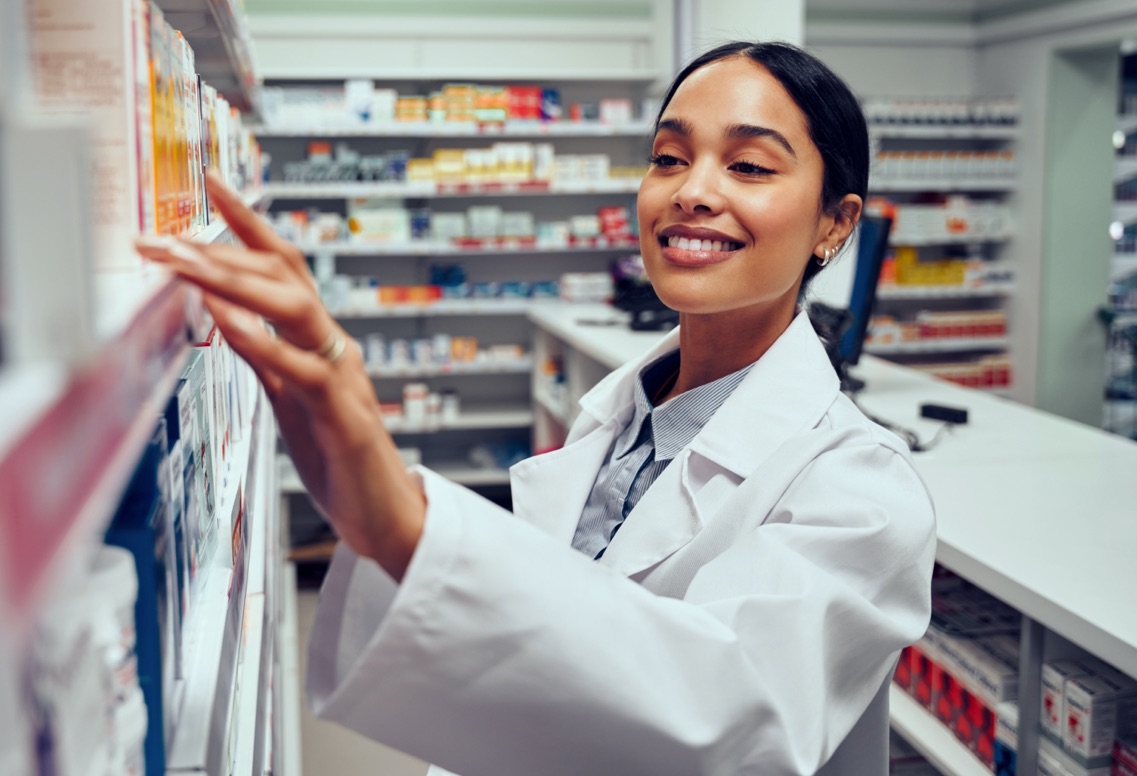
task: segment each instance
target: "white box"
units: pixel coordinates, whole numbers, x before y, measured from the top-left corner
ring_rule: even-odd
[[[1114,740],[1119,731],[1118,719],[1133,715],[1137,701],[1137,683],[1115,681],[1111,677],[1095,675],[1069,679],[1065,685],[1064,713],[1066,722],[1063,734],[1063,746],[1065,751],[1090,767],[1109,763]]]
[[[1080,660],[1062,660],[1043,663],[1041,674],[1041,697],[1040,724],[1042,733],[1056,743],[1061,745],[1065,724],[1064,697],[1065,684],[1067,680],[1086,676],[1091,673],[1090,667]]]
[[[145,0],[29,0],[32,64],[31,73],[37,105],[50,113],[82,117],[90,120],[93,143],[94,188],[97,268],[105,271],[136,270],[142,263],[132,246],[135,234],[154,231],[152,133],[149,70],[149,3]]]

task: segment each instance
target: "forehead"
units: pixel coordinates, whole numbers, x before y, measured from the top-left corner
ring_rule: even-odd
[[[784,86],[761,65],[744,56],[735,55],[707,64],[693,73],[678,87],[662,118],[682,118],[698,130],[701,126],[710,129],[737,124],[751,124],[773,128],[787,136],[796,148],[802,142],[810,145],[807,120]]]

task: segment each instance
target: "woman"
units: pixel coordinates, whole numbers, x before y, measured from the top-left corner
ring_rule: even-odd
[[[681,313],[681,325],[644,358],[611,374],[587,395],[564,448],[524,462],[511,471],[516,517],[425,469],[403,470],[358,354],[319,302],[302,258],[214,179],[209,192],[249,249],[145,243],[143,253],[203,288],[221,330],[264,382],[294,460],[310,492],[343,539],[325,584],[310,657],[309,691],[321,715],[466,776],[526,774],[885,774],[888,682],[899,650],[922,635],[928,620],[935,530],[931,502],[900,441],[864,418],[842,394],[823,347],[798,303],[802,285],[846,243],[859,217],[867,184],[868,152],[864,119],[849,89],[819,61],[789,45],[733,43],[710,51],[681,72],[663,102],[638,203],[641,251],[660,299]],[[258,315],[273,321],[276,339],[264,329]]]

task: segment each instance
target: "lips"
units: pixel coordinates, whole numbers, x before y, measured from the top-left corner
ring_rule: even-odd
[[[716,263],[728,260],[734,252],[742,248],[744,243],[716,230],[700,227],[674,225],[661,230],[658,234],[658,239],[664,258],[671,263],[686,266],[699,266]]]

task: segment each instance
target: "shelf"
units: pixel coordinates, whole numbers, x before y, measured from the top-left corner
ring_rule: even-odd
[[[426,434],[449,431],[527,428],[533,424],[533,413],[531,408],[513,408],[491,409],[464,409],[457,418],[449,421],[439,421],[435,424],[409,426],[401,417],[383,419],[390,434]]]
[[[1132,114],[1124,115],[1118,115],[1117,122],[1117,129],[1127,135],[1131,133],[1137,133],[1137,114]]]
[[[200,579],[194,581],[190,612],[183,630],[183,649],[187,668],[177,692],[183,696],[167,754],[167,771],[192,773],[215,772],[223,757],[219,730],[229,730],[230,713],[235,707],[234,683],[242,648],[235,642],[234,635],[245,639],[249,630],[242,625],[249,616],[250,604],[254,599],[263,599],[268,530],[262,515],[244,515],[249,525],[245,573],[232,571],[225,555],[231,552],[230,542],[220,540],[214,557],[199,571]],[[219,492],[215,514],[224,526],[234,512],[247,478],[251,451],[257,431],[251,421],[246,423],[239,439],[233,444]],[[268,456],[268,450],[259,450],[258,460]],[[262,493],[255,503],[266,504],[267,500]],[[257,481],[264,485],[263,467]]]
[[[531,372],[533,364],[532,358],[528,355],[511,361],[456,362],[442,365],[432,365],[397,367],[367,367],[368,374],[374,379],[425,378],[444,376],[464,376],[514,374],[525,374]]]
[[[870,179],[869,188],[870,193],[891,192],[922,192],[926,191],[945,192],[992,192],[1013,190],[1017,185],[1017,180],[1012,178],[978,178],[953,180],[947,179],[910,179],[876,180]]]
[[[269,646],[272,641],[272,632],[265,629],[269,622],[265,595],[249,596],[245,603],[240,654],[231,713],[230,724],[234,745],[231,754],[232,769],[228,772],[235,774],[251,774],[263,772],[253,765],[258,758],[255,747],[262,718],[257,712],[263,709],[263,695],[268,689],[263,672]]]
[[[1113,213],[1114,220],[1126,225],[1137,222],[1137,202],[1114,202]]]
[[[980,350],[996,350],[1008,347],[1009,339],[1005,337],[981,337],[979,338],[957,338],[872,345],[866,343],[864,347],[865,352],[881,356],[907,354],[926,354],[960,352]]]
[[[526,299],[444,299],[432,303],[422,304],[403,304],[365,309],[347,309],[331,310],[332,315],[338,319],[355,319],[400,318],[427,316],[504,315],[525,315],[534,307],[549,303],[545,301]]]
[[[535,403],[552,417],[556,421],[567,429],[570,424],[569,413],[562,403],[554,401],[545,390],[536,390],[533,395],[533,399]]]
[[[946,235],[935,237],[914,236],[906,237],[898,237],[894,234],[890,237],[889,244],[893,246],[911,246],[915,247],[930,246],[1004,242],[1011,239],[1012,235],[1008,233],[1002,233],[993,235]]]
[[[611,178],[597,181],[569,181],[545,183],[487,183],[473,184],[461,183],[449,184],[430,182],[387,182],[297,183],[268,183],[264,185],[264,196],[274,199],[439,198],[452,197],[551,196],[620,194],[635,194],[639,189],[640,179]]]
[[[891,726],[897,732],[938,769],[945,776],[991,776],[991,771],[943,724],[898,686],[890,684],[889,694]]]
[[[441,255],[480,256],[601,253],[624,250],[639,251],[639,243],[637,239],[611,241],[598,237],[594,242],[562,245],[543,245],[518,242],[488,243],[481,245],[467,245],[444,241],[425,240],[403,243],[332,242],[324,243],[308,243],[296,245],[307,255],[332,253],[337,256],[435,256]]]
[[[1114,173],[1113,180],[1115,184],[1130,180],[1137,177],[1137,157],[1133,156],[1117,156],[1114,165]]]
[[[510,484],[509,471],[505,469],[476,467],[462,463],[442,463],[424,464],[430,469],[456,483],[467,487],[490,486],[506,486]],[[281,456],[282,460],[281,466],[280,489],[281,494],[286,495],[306,494],[307,491],[287,456]]]
[[[259,138],[358,137],[427,138],[435,137],[458,138],[501,137],[647,137],[654,126],[648,122],[635,122],[623,124],[607,124],[596,121],[525,122],[516,121],[500,125],[482,125],[474,122],[459,123],[401,122],[335,126],[328,124],[257,126],[251,131]]]
[[[1022,133],[1017,125],[1007,126],[907,125],[869,124],[869,136],[878,138],[947,139],[1015,139]]]
[[[876,293],[879,300],[913,300],[991,297],[1005,296],[1011,294],[1014,289],[1014,285],[1009,283],[991,283],[974,287],[962,286],[913,286],[888,284],[879,286]]]
[[[106,342],[88,363],[71,371],[55,366],[6,366],[0,383],[6,414],[23,410],[28,414],[6,421],[0,433],[0,493],[5,494],[0,510],[0,588],[15,616],[14,632],[20,634],[58,564],[67,563],[76,548],[104,531],[181,373],[189,348],[185,323],[188,296],[182,285],[152,275],[149,284],[139,283],[140,296],[125,301],[127,322],[123,324],[117,315],[106,320],[101,330]]]
[[[235,0],[155,0],[167,21],[184,36],[194,53],[194,67],[203,80],[218,90],[232,106],[243,112],[259,113],[260,107],[259,83],[250,50],[250,40],[242,13],[236,6]]]

